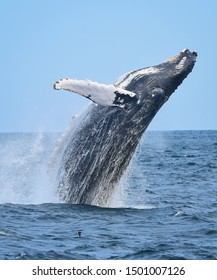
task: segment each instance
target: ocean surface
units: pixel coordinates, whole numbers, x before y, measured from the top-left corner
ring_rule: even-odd
[[[217,259],[217,131],[189,131],[151,132],[147,131],[144,135],[124,182],[121,182],[112,208],[107,208],[85,205],[70,205],[59,202],[55,184],[51,182],[48,171],[49,161],[54,150],[58,134],[40,133],[0,134],[0,259],[58,259],[164,259]]]

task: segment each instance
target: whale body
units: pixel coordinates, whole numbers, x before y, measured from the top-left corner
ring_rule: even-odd
[[[186,49],[177,55],[156,66],[148,67],[127,73],[120,78],[117,82],[112,85],[104,85],[90,81],[81,81],[67,78],[61,79],[54,84],[54,89],[64,89],[78,93],[93,101],[86,112],[82,117],[79,123],[69,135],[62,152],[60,162],[58,169],[58,190],[61,200],[67,203],[74,203],[89,204],[103,206],[107,206],[109,200],[120,180],[124,174],[132,158],[138,144],[144,132],[153,118],[161,107],[193,69],[196,59],[197,53]]]

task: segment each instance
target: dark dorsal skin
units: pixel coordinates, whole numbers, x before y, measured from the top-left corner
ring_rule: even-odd
[[[139,142],[145,130],[157,112],[166,101],[192,70],[196,59],[197,54],[186,49],[176,56],[156,66],[146,68],[131,72],[125,75],[116,85],[137,94],[139,101],[137,99],[128,101],[126,108],[97,106],[93,104],[91,108],[85,116],[77,129],[72,134],[64,151],[59,172],[59,193],[62,200],[68,203],[74,203],[93,204],[102,206],[106,206],[111,195],[115,187],[127,168]]]

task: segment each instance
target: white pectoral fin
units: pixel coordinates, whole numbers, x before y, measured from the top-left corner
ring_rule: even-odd
[[[105,106],[116,106],[124,108],[126,104],[127,103],[131,101],[138,101],[136,94],[113,85],[109,85],[101,84],[87,80],[78,80],[66,78],[65,79],[61,79],[57,81],[54,85],[54,89],[61,90],[59,89],[67,90],[72,92],[77,93],[87,98],[100,105]]]

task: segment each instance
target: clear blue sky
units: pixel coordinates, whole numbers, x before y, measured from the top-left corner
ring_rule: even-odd
[[[132,0],[39,0],[35,1],[23,0],[8,0],[2,1],[0,10],[1,58],[0,76],[1,80],[1,89],[0,132],[57,131],[64,131],[68,126],[71,116],[80,112],[89,101],[78,95],[67,92],[53,91],[53,82],[62,77],[72,77],[80,79],[89,79],[103,83],[113,83],[121,74],[135,69],[158,64],[169,57],[180,52],[184,47],[198,52],[199,56],[194,70],[159,112],[151,124],[149,130],[210,129],[217,129],[217,91],[216,87],[217,71],[217,1],[213,0],[200,1],[192,0],[184,1],[164,0],[160,1]]]

